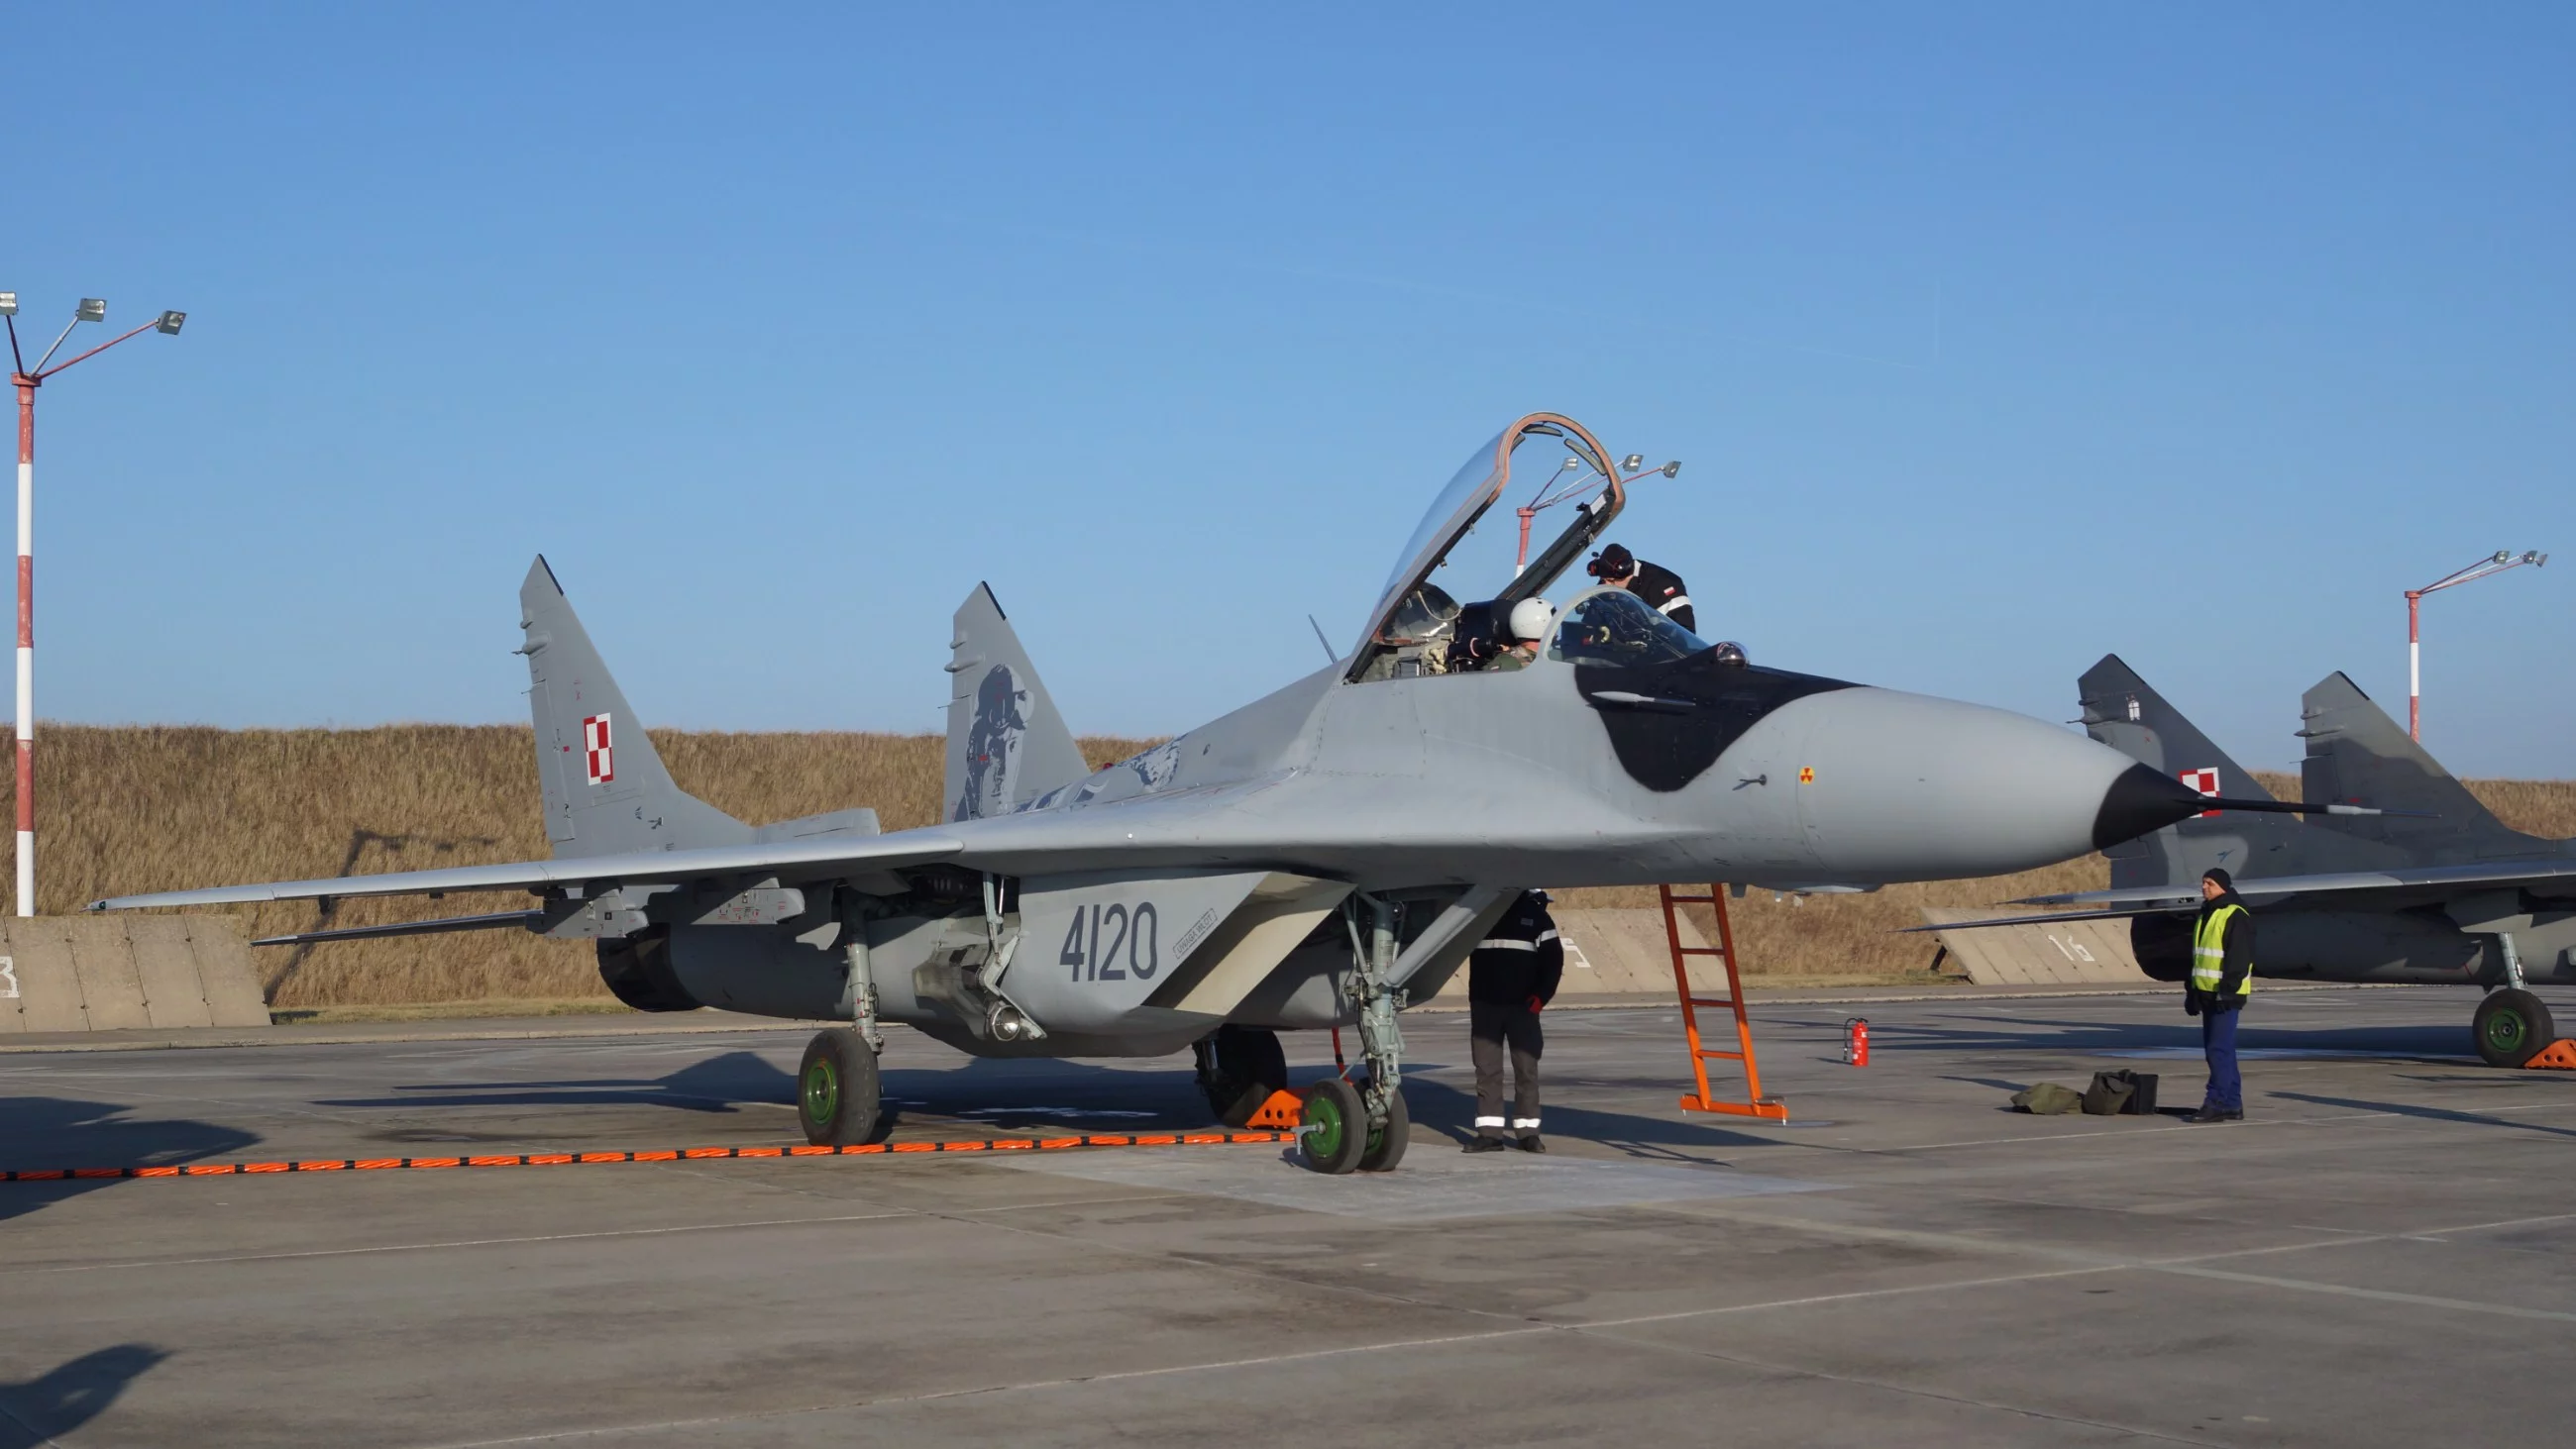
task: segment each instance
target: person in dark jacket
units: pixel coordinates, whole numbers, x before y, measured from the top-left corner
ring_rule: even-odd
[[[2240,1121],[2244,1116],[2236,1043],[2239,1014],[2251,992],[2254,970],[2255,928],[2253,918],[2232,886],[2232,877],[2222,867],[2205,871],[2201,884],[2204,901],[2194,925],[2192,964],[2186,987],[2185,1014],[2199,1016],[2209,1077],[2203,1106],[2185,1120],[2197,1123]]]
[[[1623,587],[1684,628],[1696,634],[1695,611],[1682,578],[1674,572],[1652,563],[1638,560],[1623,546],[1613,543],[1587,563],[1587,571],[1602,584]]]
[[[1563,948],[1543,891],[1524,891],[1474,950],[1469,965],[1471,1052],[1477,1083],[1475,1132],[1465,1145],[1466,1152],[1496,1152],[1508,1146],[1507,1131],[1524,1151],[1541,1152],[1539,1060],[1544,1046],[1539,1014],[1555,994],[1562,976]],[[1516,1090],[1512,1117],[1503,1116],[1503,1067],[1507,1048]]]

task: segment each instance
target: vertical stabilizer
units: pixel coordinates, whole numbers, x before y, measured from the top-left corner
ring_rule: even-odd
[[[678,789],[589,639],[543,556],[537,557],[521,588],[522,625],[531,679],[530,700],[548,836],[555,856],[587,856],[739,844],[752,839],[752,829]]]
[[[2303,697],[2304,792],[2308,800],[2417,812],[2427,817],[2319,817],[2319,823],[2341,833],[2403,846],[2425,857],[2421,863],[2447,863],[2551,851],[2554,843],[2510,830],[2340,671],[2314,685]]]
[[[2273,798],[2257,781],[2115,655],[2107,655],[2079,678],[2079,696],[2088,735],[2206,794],[2243,799]],[[2231,813],[2200,815],[2107,850],[2114,888],[2187,883],[2214,865],[2249,878],[2304,871],[2301,828],[2294,817]]]
[[[945,776],[946,817],[951,821],[1004,815],[1042,794],[1081,781],[1091,772],[1072,734],[1057,711],[988,585],[979,584],[955,613],[952,638],[952,696],[948,709]]]

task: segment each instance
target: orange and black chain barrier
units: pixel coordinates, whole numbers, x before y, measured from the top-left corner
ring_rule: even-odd
[[[1100,1134],[1038,1138],[927,1141],[830,1146],[705,1147],[659,1150],[350,1159],[314,1159],[145,1166],[0,1171],[0,1181],[28,1182],[107,1179],[199,1177],[270,1173],[553,1166],[640,1162],[1061,1150],[1088,1147],[1165,1146],[1295,1142],[1295,1132],[1258,1131],[1174,1134]]]

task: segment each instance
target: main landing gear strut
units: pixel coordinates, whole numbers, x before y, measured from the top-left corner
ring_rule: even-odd
[[[1402,1159],[1409,1139],[1409,1118],[1399,1085],[1403,1043],[1396,1015],[1405,1003],[1404,992],[1388,983],[1398,953],[1395,904],[1380,899],[1354,895],[1342,908],[1352,941],[1354,969],[1344,989],[1357,1009],[1359,1033],[1368,1070],[1366,1080],[1356,1085],[1342,1078],[1327,1079],[1308,1092],[1299,1128],[1300,1154],[1308,1167],[1327,1174],[1392,1170]]]
[[[2510,932],[2495,935],[2505,966],[2503,987],[2490,992],[2480,1003],[2473,1018],[2473,1042],[2481,1058],[2492,1067],[2520,1067],[2556,1040],[2556,1029],[2546,1004],[2527,988],[2517,946]]]

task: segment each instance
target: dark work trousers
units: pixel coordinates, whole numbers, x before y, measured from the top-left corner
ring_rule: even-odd
[[[1544,1047],[1540,1013],[1521,1006],[1470,1000],[1471,1054],[1477,1081],[1476,1133],[1483,1136],[1530,1135],[1539,1132],[1540,1106],[1539,1061]],[[1513,1116],[1507,1120],[1503,1114],[1503,1070],[1507,1047],[1516,1088]]]
[[[2242,1090],[2236,1043],[2237,1025],[2242,1007],[2234,1010],[2204,1010],[2200,1018],[2204,1049],[2209,1075],[2204,1105],[2230,1111],[2242,1111]]]

